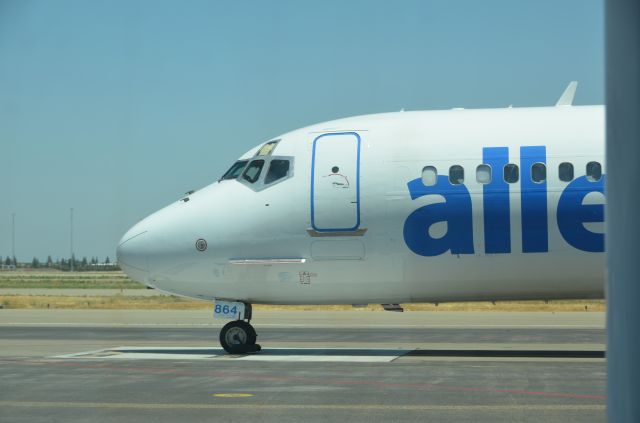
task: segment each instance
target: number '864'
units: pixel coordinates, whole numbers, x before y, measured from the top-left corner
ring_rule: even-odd
[[[229,307],[229,305],[225,305],[223,306],[219,304],[216,304],[214,310],[215,314],[236,314],[237,312],[237,306]]]

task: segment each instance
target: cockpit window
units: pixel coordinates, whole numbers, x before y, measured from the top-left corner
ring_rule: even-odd
[[[264,165],[264,160],[253,160],[247,167],[243,174],[243,179],[251,183],[255,183],[259,179],[262,169]]]
[[[289,172],[290,164],[289,160],[273,159],[270,164],[268,172],[265,178],[265,185],[272,183],[286,177]]]
[[[238,161],[232,165],[230,169],[220,178],[220,182],[222,180],[230,180],[237,179],[240,174],[245,167],[248,161],[246,160],[240,160],[242,161]]]
[[[272,154],[275,148],[279,142],[281,140],[276,140],[268,142],[261,147],[256,154],[256,156],[267,156]]]
[[[295,158],[291,156],[261,156],[250,160],[242,172],[238,181],[255,192],[262,191],[289,179],[294,176],[295,162]]]

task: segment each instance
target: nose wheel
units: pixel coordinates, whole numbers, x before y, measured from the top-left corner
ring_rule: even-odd
[[[237,320],[228,323],[221,329],[219,339],[224,350],[231,354],[250,353],[260,351],[261,347],[256,342],[257,335],[255,330],[251,324],[243,320]]]

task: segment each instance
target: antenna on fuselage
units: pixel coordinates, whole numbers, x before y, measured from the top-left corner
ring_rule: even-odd
[[[566,88],[561,96],[558,100],[555,106],[572,106],[573,101],[575,94],[578,82],[576,81],[571,81]]]

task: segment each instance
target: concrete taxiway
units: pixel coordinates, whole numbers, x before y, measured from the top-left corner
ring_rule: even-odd
[[[0,422],[74,421],[237,421],[249,419],[261,421],[470,421],[477,422],[520,421],[529,422],[604,421],[605,410],[604,314],[600,313],[470,313],[425,312],[401,313],[375,312],[256,312],[254,322],[264,352],[252,355],[226,355],[217,344],[219,323],[212,323],[209,312],[79,311],[56,311],[0,310]]]

